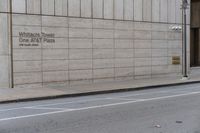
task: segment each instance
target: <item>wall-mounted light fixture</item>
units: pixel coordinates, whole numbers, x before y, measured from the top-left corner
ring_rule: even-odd
[[[174,26],[170,26],[170,30],[177,31],[181,32],[182,30],[182,26],[178,25],[172,25]]]

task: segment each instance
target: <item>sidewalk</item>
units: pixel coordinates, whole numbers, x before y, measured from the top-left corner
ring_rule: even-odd
[[[44,99],[59,98],[63,97],[80,96],[88,95],[93,94],[97,94],[113,92],[127,91],[143,89],[148,89],[148,88],[165,86],[174,85],[184,84],[193,83],[200,83],[200,77],[193,77],[187,80],[183,80],[176,78],[162,78],[146,79],[136,80],[122,81],[102,83],[98,83],[87,85],[77,85],[65,87],[58,87],[54,86],[54,87],[33,88],[4,88],[0,89],[0,103],[5,103],[23,101],[40,100]]]

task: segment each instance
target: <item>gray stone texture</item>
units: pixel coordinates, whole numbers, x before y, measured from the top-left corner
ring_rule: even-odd
[[[169,30],[170,24],[161,24],[157,23],[153,24],[146,22],[142,22],[120,21],[92,19],[74,18],[44,16],[36,21],[34,28],[32,28],[31,22],[27,21],[28,15],[20,15],[21,19],[17,19],[14,26],[16,37],[17,38],[17,32],[25,30],[31,32],[38,32],[43,31],[49,33],[55,33],[56,44],[41,43],[42,47],[28,48],[18,47],[14,47],[15,85],[28,84],[32,84],[56,82],[66,82],[75,84],[75,80],[80,83],[80,81],[90,82],[92,81],[97,82],[106,79],[112,80],[125,79],[130,79],[142,77],[150,77],[153,75],[166,74],[170,74],[175,71],[169,59],[173,56],[180,56],[181,52],[180,48],[181,38],[181,33],[174,32]],[[31,78],[35,78],[38,77],[38,80],[30,80]],[[31,75],[27,75],[27,71],[31,73]],[[37,25],[37,24],[39,20],[41,25]],[[28,80],[23,80],[26,76]],[[26,25],[24,29],[22,25]],[[178,73],[181,71],[176,71]]]
[[[134,9],[134,1],[132,0],[124,0],[124,20],[133,20],[134,14],[133,7]]]
[[[152,22],[178,23],[181,23],[182,18],[181,11],[181,0],[12,0],[13,8],[13,12],[16,13],[38,14],[49,15],[78,17],[89,18],[95,18],[125,20],[145,21]],[[0,0],[0,12],[9,12],[9,0]],[[190,11],[188,8],[187,13],[188,13],[187,22],[189,25],[190,21]]]
[[[68,0],[68,12],[69,16],[73,16],[80,17],[81,13],[81,9],[80,0]]]
[[[168,18],[168,1],[166,0],[160,0],[160,22],[167,22]],[[177,9],[180,10],[180,8]],[[179,1],[181,0],[177,0]]]
[[[152,0],[152,21],[155,22],[159,22],[160,20],[160,0]],[[171,0],[173,1],[175,0]]]
[[[9,24],[9,16],[6,14],[0,13],[0,87],[9,87],[10,85],[10,58],[11,60],[10,55],[10,39],[9,34],[10,36],[9,27],[10,27]]]
[[[91,18],[92,14],[92,8],[91,1],[93,0],[81,0],[81,17],[86,17]]]
[[[42,7],[41,5],[42,9],[42,14],[47,15],[54,15],[55,14],[54,9],[55,9],[54,0],[41,0],[42,2]]]
[[[143,20],[146,21],[151,21],[152,17],[152,5],[151,7],[152,3],[152,0],[143,0]]]
[[[104,18],[107,19],[113,19],[114,15],[113,17],[114,12],[114,8],[113,1],[115,0],[104,0]]]
[[[0,87],[6,87],[4,88],[9,87],[10,87],[10,65],[9,67],[10,61],[10,56],[2,55],[0,55],[0,63],[1,61],[0,66]]]
[[[41,4],[40,6],[41,2],[40,0],[27,0],[27,13],[32,14],[40,14],[41,13],[40,9],[41,10],[40,8]]]
[[[22,13],[26,13],[26,1],[24,0],[12,0],[12,8],[13,12]]]
[[[142,21],[143,19],[143,1],[141,0],[134,0],[134,20],[138,21]]]
[[[1,0],[0,3],[0,12],[9,12],[9,3],[10,5],[9,0]]]
[[[93,13],[92,14],[94,15],[92,15],[94,19],[95,18],[103,18],[103,0],[93,0],[92,5],[92,7],[93,11],[92,9]]]
[[[68,1],[66,0],[55,0],[55,15],[62,16],[67,16],[68,14]]]
[[[101,0],[21,0],[13,0],[13,28],[14,82],[15,85],[34,84],[40,84],[64,82],[68,84],[85,83],[93,83],[103,81],[110,81],[122,79],[128,79],[149,78],[163,75],[180,74],[181,70],[181,65],[172,65],[172,56],[181,56],[181,32],[172,31],[169,27],[176,23],[180,23],[181,18],[180,13],[181,13],[179,0]],[[8,22],[9,14],[4,13],[0,13],[0,71],[0,86],[9,86],[10,67],[9,38],[9,27]],[[37,46],[19,46],[19,32],[41,33],[42,32],[55,34],[55,43],[43,42],[39,42]],[[8,11],[8,0],[0,0],[0,12],[4,12]]]
[[[171,23],[175,23],[176,21],[176,1],[174,0],[168,0],[168,22]]]
[[[122,0],[114,0],[114,19],[116,19],[123,20],[124,18],[124,8],[123,10],[124,5],[124,1]]]
[[[182,10],[180,10],[181,7],[181,3],[182,4],[180,0],[176,0],[176,23],[181,23],[182,21]]]

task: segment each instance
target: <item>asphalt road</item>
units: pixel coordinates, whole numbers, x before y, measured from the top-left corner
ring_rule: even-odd
[[[67,98],[51,100],[40,101],[19,103],[5,104],[0,105],[0,133],[200,133],[200,84],[189,84],[191,85],[186,85],[170,87],[154,88],[146,90],[117,93],[71,98]]]

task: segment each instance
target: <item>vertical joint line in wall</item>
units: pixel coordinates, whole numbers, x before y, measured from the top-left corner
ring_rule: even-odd
[[[10,4],[10,29],[9,27],[10,31],[10,77],[11,75],[10,80],[10,87],[13,88],[14,88],[14,78],[13,63],[13,30],[12,23],[13,23],[12,16],[13,18],[12,14],[13,16],[12,11],[12,6],[13,8],[12,4],[12,0],[8,1],[10,2],[9,6]]]
[[[167,0],[167,15],[168,13],[167,18],[167,23],[170,23],[170,21],[169,17],[171,16],[168,8],[169,8],[169,1]]]
[[[28,11],[27,12],[28,5],[26,4],[28,4],[27,0],[25,0],[25,12],[27,15]]]
[[[143,7],[144,0],[142,0],[142,21],[144,21],[144,14],[143,16],[144,10],[143,12],[144,5]]]
[[[153,7],[152,1],[153,0],[149,1],[151,2],[151,7],[150,5],[151,11],[151,18],[150,22],[153,22],[153,14],[152,7],[153,9],[152,5]]]
[[[158,20],[160,23],[161,19],[161,0],[159,0],[159,20]]]
[[[91,17],[93,20],[93,0],[91,0]],[[93,24],[92,23],[92,25],[93,25]]]
[[[153,32],[152,27],[152,23],[151,25],[151,73],[150,77],[152,78],[153,73],[152,75],[153,69],[152,71],[153,67],[152,66],[153,55],[152,51],[153,53],[153,51],[152,47],[153,49],[152,44],[153,44],[152,37],[152,30]]]
[[[157,22],[153,20],[153,0],[151,0],[151,22],[154,22],[152,21]]]
[[[56,15],[56,11],[55,4],[56,4],[55,0],[54,1],[54,17]]]
[[[133,11],[132,9],[133,15],[133,22],[134,20],[134,0],[133,1]]]
[[[113,0],[113,21],[116,17],[115,16],[115,0]],[[114,24],[114,21],[113,22]]]
[[[102,18],[105,18],[104,13],[104,8],[105,4],[104,6],[104,0],[102,0]]]
[[[94,83],[94,60],[93,56],[94,50],[94,23],[93,25],[94,21],[92,18],[92,83]]]
[[[68,0],[67,1],[67,16],[69,16],[68,13],[69,15],[68,11],[69,13],[69,5],[68,7],[69,3]],[[69,28],[69,27],[68,26],[68,28]]]
[[[133,43],[132,41],[133,45],[132,43],[133,47],[133,79],[135,79],[135,38],[133,36]],[[133,35],[135,31],[134,30],[135,23],[133,21]]]
[[[115,59],[117,59],[115,57],[116,53],[115,55],[116,51],[115,53],[116,49],[115,42],[115,36],[114,38],[115,33],[115,29],[114,22],[113,20],[113,39],[112,37],[113,41],[113,60],[114,66],[113,64],[114,68],[114,80],[116,80],[116,68],[115,61],[116,63]]]
[[[169,17],[168,8],[168,0],[165,2],[167,2],[166,7],[167,5],[166,11],[167,9],[166,13],[167,17],[166,23],[168,23],[168,15]]]
[[[125,20],[125,0],[123,0],[123,20]]]
[[[70,60],[69,54],[70,55],[69,51],[70,53],[69,48],[70,44],[69,37],[69,18],[67,18],[67,23],[68,27],[67,31],[68,29],[68,37],[67,35],[68,41],[67,39],[68,43],[67,55],[68,57],[67,56],[67,61],[68,65],[67,63],[68,71],[68,75],[67,73],[68,79],[68,85],[70,85],[70,69],[69,68],[70,64],[69,66]],[[67,3],[67,5],[68,5],[68,4]]]
[[[40,0],[40,15],[42,15],[42,0]]]
[[[44,78],[43,73],[44,75],[43,64],[43,42],[41,42],[41,67],[42,75],[41,73],[42,78],[41,76],[42,80],[42,87],[44,84]],[[43,19],[41,15],[41,33],[42,31],[42,19]]]
[[[112,15],[112,19],[114,20],[115,16],[114,18],[114,1],[116,0],[113,0],[112,5],[113,3],[112,7],[113,5],[112,11],[113,9]],[[114,22],[114,21],[113,21],[113,22]]]
[[[80,9],[79,7],[80,11],[79,9],[79,16],[82,17],[81,8],[82,10],[82,5],[81,0],[79,0]]]
[[[116,80],[116,45],[115,32],[116,28],[115,30],[115,22],[113,19],[113,46],[114,58],[114,62],[113,60],[114,66],[114,80]]]
[[[151,70],[150,76],[152,79],[152,73],[153,69],[152,62],[153,58],[152,53],[153,52],[152,47],[153,41],[151,39],[151,59],[150,57],[151,61],[151,66],[150,70]]]
[[[176,25],[178,21],[177,19],[178,15],[177,17],[178,14],[176,13],[178,9],[179,8],[175,8],[175,23]],[[175,7],[178,7],[177,0],[175,0]]]
[[[133,35],[132,42],[132,49],[133,55],[132,53],[133,57],[133,60],[132,58],[133,62],[133,67],[132,65],[133,69],[132,67],[133,70],[133,72],[132,75],[134,80],[135,72],[134,70],[135,66],[135,55],[134,42],[134,25],[135,27],[134,22],[130,21],[132,22],[132,26],[133,30],[132,28]]]
[[[167,64],[169,67],[170,64],[168,60],[169,56],[169,39],[167,38],[166,42],[167,40]],[[169,34],[169,31],[167,31],[167,34]]]

